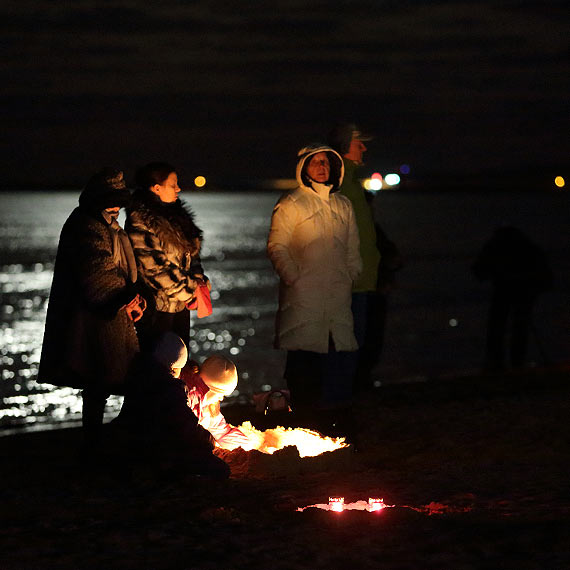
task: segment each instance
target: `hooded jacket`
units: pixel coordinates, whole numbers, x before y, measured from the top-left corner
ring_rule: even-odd
[[[175,313],[184,310],[187,303],[193,298],[196,287],[195,275],[202,273],[199,255],[202,237],[202,232],[195,224],[192,212],[186,209],[179,200],[173,203],[165,203],[148,191],[139,189],[134,194],[131,207],[127,208],[127,217],[125,228],[132,243],[138,267],[139,275],[152,296],[157,310],[164,312]]]
[[[267,247],[267,251],[275,270],[280,277],[279,306],[277,315],[275,344],[277,348],[325,353],[329,352],[329,335],[338,351],[357,351],[357,344],[353,331],[353,319],[351,309],[351,296],[352,284],[361,271],[358,231],[352,206],[349,200],[338,192],[344,173],[343,160],[337,152],[325,145],[312,145],[299,150],[296,172],[298,187],[284,194],[277,203],[273,211]],[[304,166],[311,157],[320,152],[326,152],[332,167],[328,184],[316,184],[305,175]]]

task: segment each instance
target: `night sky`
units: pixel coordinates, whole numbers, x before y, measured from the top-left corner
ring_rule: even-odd
[[[400,1],[310,2],[306,0],[161,2],[126,0],[73,2],[4,0],[0,8],[2,85],[1,93],[2,137],[0,152],[3,186],[79,186],[100,166],[117,165],[131,176],[135,167],[151,160],[166,160],[178,166],[183,186],[199,173],[219,182],[293,176],[296,151],[305,143],[321,139],[336,120],[353,120],[377,136],[369,146],[367,167],[385,172],[407,162],[418,177],[445,173],[466,175],[494,171],[520,172],[562,166],[568,163],[570,73],[568,37],[570,15],[565,2]]]

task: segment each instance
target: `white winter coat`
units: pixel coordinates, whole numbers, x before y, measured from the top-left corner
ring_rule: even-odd
[[[357,344],[353,330],[353,318],[351,310],[351,294],[352,284],[361,271],[358,231],[351,202],[337,191],[343,178],[344,168],[340,155],[329,147],[321,145],[303,148],[300,152],[296,175],[299,186],[281,197],[274,208],[267,247],[267,252],[280,279],[279,305],[276,321],[276,333],[275,344],[277,348],[327,353],[329,349],[329,334],[337,351],[357,351]],[[301,177],[303,167],[308,158],[323,151],[328,153],[331,169],[332,188],[319,184],[308,185],[310,181]]]

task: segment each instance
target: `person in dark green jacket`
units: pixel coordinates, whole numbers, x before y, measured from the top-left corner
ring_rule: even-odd
[[[353,207],[360,240],[360,255],[362,259],[362,272],[353,284],[352,303],[352,309],[354,320],[354,331],[359,346],[357,371],[355,381],[355,388],[357,392],[371,385],[369,366],[365,365],[366,360],[364,347],[368,345],[366,341],[367,333],[371,328],[367,322],[371,313],[371,308],[377,291],[378,271],[380,260],[380,254],[377,244],[376,232],[372,210],[366,198],[365,191],[359,180],[359,171],[363,163],[363,154],[367,149],[364,143],[372,138],[363,134],[355,124],[349,123],[342,123],[335,126],[328,135],[328,141],[331,147],[339,152],[343,158],[345,173],[344,179],[339,191],[351,201]]]

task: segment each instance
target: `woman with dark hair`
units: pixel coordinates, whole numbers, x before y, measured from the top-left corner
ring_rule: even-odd
[[[166,162],[153,162],[139,169],[136,174],[136,189],[130,206],[127,210],[126,230],[132,243],[143,288],[142,293],[148,301],[148,311],[137,327],[142,350],[149,348],[155,338],[167,331],[174,332],[189,344],[190,317],[189,308],[194,299],[197,288],[209,281],[204,277],[199,255],[202,239],[202,231],[195,223],[193,213],[177,199],[180,191],[176,169]]]

